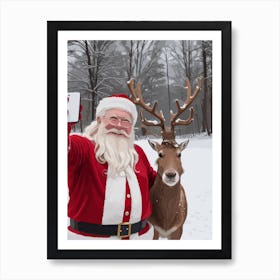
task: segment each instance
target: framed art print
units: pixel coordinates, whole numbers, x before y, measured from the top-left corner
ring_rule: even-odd
[[[221,21],[150,22],[146,21],[99,22],[93,21],[48,21],[48,48],[48,176],[47,259],[231,259],[231,22]],[[121,94],[124,101],[119,109],[130,113],[131,119],[124,116],[108,116],[108,124],[132,127],[134,148],[138,154],[134,171],[141,170],[132,179],[109,176],[109,170],[97,169],[107,165],[106,156],[91,156],[104,144],[98,144],[97,140],[88,136],[89,127],[107,116],[100,113],[103,109],[111,109],[115,106],[116,94]],[[79,160],[74,160],[78,167],[73,171],[69,158],[69,151],[77,139],[84,139],[89,147],[84,154],[85,159],[92,157],[92,162],[83,167]],[[177,169],[171,158],[163,164],[169,168],[166,174],[161,165],[168,152],[162,147],[168,142],[175,150]],[[144,169],[150,165],[149,178],[145,179],[138,161],[140,157],[145,157]],[[152,174],[158,178],[148,187],[144,199],[143,188]],[[178,194],[175,190],[175,178],[179,179]],[[155,193],[155,184],[160,184],[161,190]],[[146,239],[145,228],[152,234]],[[137,195],[142,197],[140,202],[135,202]],[[114,189],[108,198],[111,185]],[[104,178],[104,188],[100,187]],[[120,211],[122,219],[117,218]],[[110,203],[111,199],[118,202]]]

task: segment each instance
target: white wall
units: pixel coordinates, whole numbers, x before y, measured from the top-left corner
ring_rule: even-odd
[[[1,221],[0,232],[1,242],[0,247],[1,254],[0,279],[185,279],[280,279],[279,259],[279,107],[279,1],[118,1],[9,1],[1,0],[1,82],[0,117],[1,123],[1,186],[0,199]],[[233,259],[224,261],[203,260],[161,261],[163,260],[129,261],[65,260],[55,261],[46,260],[46,154],[46,110],[47,90],[46,77],[46,49],[47,45],[46,20],[231,20],[233,29],[232,39],[233,89],[232,95],[233,117],[232,125],[233,139],[233,180],[232,189],[233,211]]]

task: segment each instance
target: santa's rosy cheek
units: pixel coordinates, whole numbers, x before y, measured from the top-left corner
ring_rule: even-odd
[[[107,124],[106,126],[105,124],[105,128],[108,130],[112,129],[115,128],[113,129],[117,128],[117,127],[111,124]]]

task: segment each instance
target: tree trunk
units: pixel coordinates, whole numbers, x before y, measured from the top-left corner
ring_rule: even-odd
[[[93,78],[94,80],[93,70],[94,69],[89,66],[92,66],[92,62],[91,60],[90,53],[87,40],[85,40],[85,49],[87,60],[88,66],[88,71],[90,86],[91,87],[90,89],[92,93],[92,102],[91,106],[92,110],[92,120],[94,120],[95,116],[95,98],[94,89],[94,85]]]
[[[129,65],[127,73],[128,71],[128,79],[129,81],[132,77],[132,70],[133,54],[133,41],[130,41],[130,49],[128,54],[129,58]]]
[[[202,42],[202,52],[203,70],[203,78],[204,76],[203,85],[203,90],[202,109],[202,117],[203,115],[202,121],[203,127],[203,131],[207,132],[208,135],[210,135],[209,127],[208,125],[207,106],[208,87],[207,84],[207,63],[206,58],[207,58],[205,46],[203,40]]]
[[[167,87],[168,99],[168,103],[169,113],[171,109],[171,99],[170,92],[169,77],[169,68],[168,61],[167,50],[165,51],[166,67],[166,73]]]

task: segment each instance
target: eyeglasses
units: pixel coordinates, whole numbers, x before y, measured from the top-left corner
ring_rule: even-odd
[[[133,123],[129,120],[125,118],[121,118],[116,116],[106,117],[104,115],[104,118],[108,119],[110,124],[114,125],[118,125],[120,122],[121,126],[126,127],[130,127],[132,124]]]

